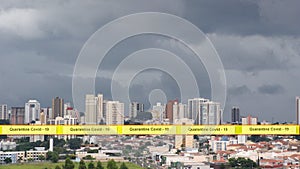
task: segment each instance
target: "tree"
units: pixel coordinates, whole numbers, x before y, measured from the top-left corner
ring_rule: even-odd
[[[103,167],[101,162],[99,160],[97,163],[96,169],[104,169],[104,167]]]
[[[50,160],[54,163],[57,163],[59,159],[59,157],[58,153],[54,152],[53,155]]]
[[[128,169],[128,167],[126,166],[124,162],[123,162],[120,167],[120,169]]]
[[[149,141],[145,143],[146,146],[150,146],[151,144],[151,142]]]
[[[55,145],[55,147],[63,147],[66,143],[64,139],[53,138],[53,145]]]
[[[270,139],[264,136],[262,137],[255,135],[251,135],[250,138],[251,141],[254,142],[263,142],[264,141],[268,142],[272,139]]]
[[[44,155],[40,155],[39,154],[38,159],[41,161],[45,160],[45,156]]]
[[[126,144],[125,149],[130,150],[132,150],[132,146],[128,145],[127,146]]]
[[[70,149],[79,149],[81,146],[82,140],[79,138],[72,138],[74,139],[70,139],[68,142]]]
[[[107,164],[107,169],[118,169],[116,162],[113,160],[109,160]]]
[[[248,158],[246,158],[248,159],[239,157],[237,158],[230,158],[229,161],[229,165],[232,167],[240,169],[248,169],[257,167],[257,164],[255,162]]]
[[[53,151],[52,153],[52,151],[48,151],[46,154],[46,160],[50,160],[52,156]]]
[[[63,167],[63,169],[74,169],[75,166],[73,162],[68,158],[65,160],[65,163]]]
[[[86,166],[84,161],[82,159],[79,164],[79,165],[78,169],[86,169]]]
[[[33,162],[35,160],[32,158],[28,158],[27,161],[29,162]]]
[[[88,164],[88,169],[95,169],[95,167],[92,161]]]
[[[55,169],[61,169],[61,167],[57,165],[56,165]]]
[[[83,159],[88,160],[94,160],[96,158],[94,158],[90,155],[86,155],[88,156],[83,157]]]
[[[47,153],[46,157],[47,155],[46,159],[49,160],[54,163],[57,163],[59,159],[59,156],[57,152],[52,152],[51,151],[47,152]]]
[[[4,162],[7,164],[12,163],[12,159],[8,157],[4,159]]]

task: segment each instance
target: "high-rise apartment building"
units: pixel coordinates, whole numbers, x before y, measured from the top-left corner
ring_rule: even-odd
[[[240,111],[238,107],[232,107],[231,112],[231,122],[234,123],[239,123],[240,121]]]
[[[71,103],[64,103],[64,115],[67,115],[67,110],[70,106],[71,108]]]
[[[176,119],[180,119],[187,118],[187,105],[182,103],[175,102],[173,106],[173,121],[174,123]]]
[[[26,103],[25,104],[25,112],[24,123],[27,124],[33,122],[31,121],[35,121],[39,120],[40,116],[41,109],[40,108],[40,103],[36,100],[30,100]]]
[[[0,118],[1,120],[5,120],[9,118],[8,115],[8,113],[7,104],[3,104],[1,105],[0,106]]]
[[[257,123],[257,118],[255,117],[253,117],[249,115],[249,116],[242,118],[242,125],[256,125]]]
[[[129,107],[129,112],[130,110],[129,115],[130,118],[135,118],[139,112],[144,112],[144,104],[136,102],[132,102]]]
[[[103,96],[102,94],[98,94],[97,96],[89,94],[87,96],[86,94],[85,105],[85,123],[88,124],[99,124],[102,119],[103,121]]]
[[[41,112],[44,112],[44,114],[46,117],[46,119],[53,119],[52,116],[53,118],[52,108],[48,108],[50,107],[46,108],[41,108]]]
[[[24,124],[25,111],[25,107],[12,107],[11,112],[11,116],[10,123],[13,124]]]
[[[47,119],[46,114],[42,111],[41,110],[40,117],[40,123],[43,124],[47,124]]]
[[[165,118],[169,119],[169,122],[172,123],[173,123],[173,106],[174,104],[178,104],[178,100],[169,100],[166,106],[165,114]]]
[[[119,101],[107,101],[105,104],[105,114],[106,116],[105,121],[107,125],[116,124],[124,124],[124,103],[120,103]]]
[[[55,98],[53,98],[52,101],[52,117],[50,118],[55,119],[57,117],[63,117],[64,115],[64,99],[57,97]]]
[[[163,121],[165,109],[166,106],[165,105],[160,103],[159,101],[158,103],[155,103],[157,104],[153,106],[152,111],[152,118],[159,121]]]
[[[199,98],[195,98],[193,99],[189,99],[188,102],[188,117],[189,119],[193,119],[195,122],[195,124],[206,125],[217,125],[222,123],[222,111],[220,107],[220,103],[211,101],[209,99]]]

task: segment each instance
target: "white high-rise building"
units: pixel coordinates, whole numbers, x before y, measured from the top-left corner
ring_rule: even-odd
[[[135,118],[139,112],[144,112],[144,105],[141,103],[136,102],[132,102],[130,105],[129,110],[130,110],[129,117],[131,118]]]
[[[25,104],[25,112],[24,123],[26,124],[32,122],[30,121],[35,121],[39,120],[40,112],[41,112],[40,103],[36,100],[30,100],[26,103]]]
[[[106,120],[105,121],[107,125],[116,124],[124,124],[124,103],[120,103],[119,101],[106,101],[105,106],[105,116]]]
[[[195,122],[195,124],[206,125],[217,125],[222,123],[222,111],[220,107],[220,103],[211,101],[209,99],[199,98],[195,98],[193,99],[189,99],[188,102],[188,117],[189,119],[193,119]]]
[[[244,117],[242,119],[242,125],[256,125],[257,123],[257,118],[255,117],[253,117],[249,115],[250,116]]]
[[[88,124],[99,124],[99,123],[103,118],[103,95],[101,94],[99,94],[96,96],[88,94],[87,96],[86,94],[85,107],[85,123]]]
[[[177,121],[175,120],[177,119],[181,119],[189,117],[187,115],[187,105],[185,104],[175,102],[173,106],[173,122]]]
[[[70,106],[71,108],[71,103],[64,103],[64,115],[67,115],[67,110]]]
[[[80,113],[75,109],[71,107],[68,107],[66,110],[65,116],[70,116],[74,118],[80,119]]]
[[[8,115],[8,113],[7,104],[3,104],[1,105],[0,106],[0,118],[1,120],[5,120],[9,118]]]
[[[160,103],[159,101],[158,103],[155,103],[157,104],[153,106],[152,111],[152,115],[153,119],[161,121],[163,121],[164,115],[164,114],[166,107],[165,105]]]

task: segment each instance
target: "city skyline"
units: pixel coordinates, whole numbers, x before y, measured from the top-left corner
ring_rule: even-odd
[[[137,114],[141,112],[151,112],[152,114],[153,120],[157,120],[163,123],[163,119],[168,119],[171,125],[177,120],[186,118],[191,120],[197,121],[199,115],[202,120],[194,124],[242,124],[242,118],[255,117],[257,122],[262,122],[262,124],[270,124],[280,122],[273,118],[270,120],[261,118],[252,114],[241,111],[240,110],[239,106],[233,106],[230,113],[229,117],[224,117],[223,109],[221,107],[220,103],[204,98],[196,98],[188,99],[187,102],[179,102],[177,99],[169,101],[165,103],[158,102],[150,108],[144,111],[144,104],[140,102],[132,102],[128,105],[125,104],[116,100],[107,100],[103,94],[99,93],[95,95],[91,94],[86,94],[85,103],[85,111],[81,112],[74,108],[70,102],[63,104],[64,99],[57,96],[52,99],[52,106],[56,99],[61,106],[61,113],[54,114],[53,107],[49,107],[40,104],[38,100],[34,100],[32,99],[25,102],[25,106],[9,106],[6,104],[0,104],[0,111],[1,119],[8,119],[13,113],[13,109],[18,109],[23,108],[24,110],[23,116],[25,124],[31,123],[35,119],[40,121],[40,113],[43,113],[47,119],[56,119],[56,117],[63,117],[71,115],[79,120],[84,116],[84,120],[80,123],[89,124],[101,124],[106,121],[106,104],[109,103],[116,104],[114,103],[122,104],[122,118],[127,118],[134,119]],[[295,106],[299,108],[299,96],[295,96]],[[297,120],[293,121],[283,121],[281,122],[289,123],[299,124]],[[300,117],[298,109],[294,113],[296,117]],[[205,120],[209,120],[209,116],[213,116],[215,118],[210,122]],[[132,116],[132,109],[135,109],[135,116]],[[125,111],[124,107],[129,106],[129,111]],[[168,108],[172,107],[172,111],[168,110]],[[199,107],[195,109],[192,105]],[[83,113],[82,116],[78,114]],[[223,120],[227,118],[230,120]],[[75,112],[79,113],[75,115]]]
[[[295,97],[299,95],[300,52],[298,47],[300,43],[300,24],[298,20],[299,12],[298,7],[300,2],[296,1],[283,2],[277,1],[242,1],[232,0],[224,2],[214,1],[172,1],[172,7],[168,1],[152,3],[145,1],[116,2],[94,2],[87,3],[79,1],[63,2],[46,2],[46,5],[36,1],[26,2],[13,2],[4,0],[0,5],[1,10],[0,19],[5,21],[0,23],[0,46],[2,62],[0,64],[0,74],[2,79],[0,85],[0,103],[11,106],[21,106],[30,99],[35,99],[47,107],[51,107],[51,99],[57,95],[72,103],[72,77],[76,60],[83,45],[92,34],[107,23],[117,18],[130,14],[141,12],[159,12],[172,14],[184,18],[202,30],[211,41],[219,55],[225,70],[227,86],[227,98],[224,113],[225,120],[230,121],[232,106],[238,106],[243,114],[251,114],[261,119],[281,121],[295,121]],[[200,87],[199,97],[211,99],[210,81],[204,65],[199,61],[194,61],[192,53],[176,40],[169,38],[157,36],[144,35],[130,38],[116,45],[103,61],[96,75],[96,93],[103,93],[109,100],[113,99],[110,92],[113,72],[124,57],[138,50],[151,47],[162,48],[173,52],[182,57],[189,67],[197,73],[196,79]],[[180,92],[175,80],[169,75],[161,71],[153,70],[142,72],[134,78],[129,90],[131,100],[144,103],[144,108],[148,109],[152,106],[148,96],[153,89],[160,89],[166,93],[166,101],[178,98],[181,103]],[[118,10],[109,10],[115,6],[119,6]],[[123,74],[130,73],[127,69]],[[15,22],[21,19],[25,22]],[[122,88],[122,83],[116,83]],[[126,110],[130,106],[125,106]]]

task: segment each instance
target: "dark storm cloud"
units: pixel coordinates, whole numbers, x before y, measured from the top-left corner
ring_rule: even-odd
[[[154,11],[164,11],[176,14],[180,14],[183,6],[180,1],[171,3],[175,6],[169,7],[167,2],[152,3],[145,5],[144,3],[135,1],[122,2],[116,1],[91,1],[87,2],[79,1],[53,1],[47,4],[39,1],[1,1],[0,8],[0,42],[1,58],[6,58],[4,62],[0,62],[0,72],[1,76],[4,80],[0,83],[1,90],[4,96],[0,97],[0,103],[7,103],[11,106],[16,105],[23,105],[29,97],[34,97],[42,102],[43,107],[51,105],[51,98],[57,96],[65,97],[66,100],[72,100],[71,95],[71,78],[73,71],[73,67],[80,50],[89,36],[106,23],[121,16],[137,12]],[[39,96],[36,95],[34,89],[45,89],[44,93]],[[67,77],[60,80],[54,78],[63,77]],[[106,94],[106,90],[101,92]],[[43,99],[45,96],[49,100]],[[61,90],[67,88],[69,90]],[[9,93],[4,91],[10,91]]]
[[[252,93],[250,89],[245,85],[241,85],[243,86],[238,86],[230,87],[228,90],[228,92],[229,96],[234,97],[241,95],[250,94]]]
[[[52,98],[56,96],[64,97],[67,101],[72,101],[72,75],[77,56],[87,39],[97,30],[108,22],[125,15],[140,12],[161,12],[174,14],[184,18],[193,23],[208,35],[220,56],[225,68],[227,77],[228,97],[227,104],[240,106],[247,112],[257,112],[272,111],[275,118],[281,118],[282,111],[294,112],[294,108],[291,104],[295,95],[300,94],[299,90],[300,82],[299,78],[300,70],[300,24],[299,20],[300,12],[300,1],[295,0],[283,1],[230,0],[222,1],[215,0],[167,1],[128,0],[124,1],[82,1],[78,0],[72,1],[51,1],[47,2],[34,0],[26,1],[8,1],[1,1],[0,8],[0,56],[2,60],[0,64],[0,73],[1,77],[0,88],[0,103],[7,103],[11,106],[21,106],[30,98],[38,99],[44,106],[50,106]],[[183,58],[184,62],[191,68],[201,86],[200,96],[205,97],[210,97],[210,85],[208,76],[204,65],[195,59],[192,53],[184,48],[177,42],[164,37],[145,36],[127,40],[115,47],[100,66],[96,82],[96,92],[101,92],[110,100],[110,84],[113,71],[124,57],[137,50],[149,47],[157,47],[172,51]],[[132,86],[132,97],[138,99],[141,92],[148,91],[154,87],[163,86],[167,94],[177,89],[173,80],[166,78],[157,78],[147,85],[144,81],[135,81]],[[251,106],[258,101],[264,103],[264,105]],[[230,112],[230,107],[226,106],[224,114]],[[279,106],[273,105],[274,102],[284,103]],[[292,114],[285,117],[293,120]],[[263,118],[268,119],[268,114],[264,114]],[[275,93],[277,97],[270,97]]]
[[[208,33],[216,32],[220,33],[242,35],[255,35],[259,34],[263,35],[272,36],[275,34],[288,35],[300,34],[300,25],[298,21],[298,17],[300,14],[299,8],[300,2],[296,0],[283,1],[275,0],[266,1],[246,0],[229,0],[223,1],[213,0],[207,1],[203,0],[201,1],[193,0],[186,2],[186,7],[190,10],[185,10],[185,15],[191,22],[195,24],[203,30]]]
[[[226,69],[241,70],[247,72],[252,72],[256,73],[265,70],[287,70],[295,67],[294,60],[298,58],[299,53],[299,49],[296,48],[300,43],[300,39],[285,36],[281,37],[265,37],[260,35],[246,36],[237,36],[220,34],[209,34],[209,36],[214,43],[217,50],[222,57],[221,58]]]
[[[284,92],[284,88],[280,85],[273,84],[275,85],[265,85],[261,86],[258,88],[258,92],[262,93],[263,94],[268,94],[272,95],[277,94],[282,94]]]

